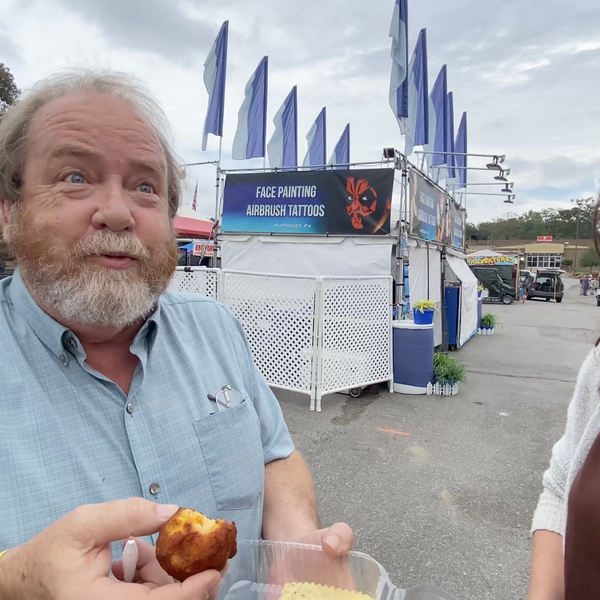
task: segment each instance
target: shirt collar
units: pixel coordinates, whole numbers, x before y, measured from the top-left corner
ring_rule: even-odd
[[[67,359],[65,349],[73,353],[74,347],[69,345],[69,341],[77,339],[71,330],[53,319],[34,301],[20,274],[19,269],[15,269],[10,285],[10,298],[15,309],[28,324],[41,342],[64,363]],[[149,317],[132,344],[132,348],[137,345],[143,345],[149,355],[157,339],[161,313],[160,301],[155,312]]]

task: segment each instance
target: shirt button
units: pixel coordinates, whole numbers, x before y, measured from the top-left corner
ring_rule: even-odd
[[[131,402],[126,405],[126,410],[129,415],[133,414],[135,409],[134,408],[133,404]]]
[[[157,483],[153,483],[152,485],[151,483],[149,490],[152,495],[156,496],[159,494],[160,490],[160,485]]]
[[[62,354],[60,357],[60,359],[64,366],[67,362],[67,358],[66,355]]]

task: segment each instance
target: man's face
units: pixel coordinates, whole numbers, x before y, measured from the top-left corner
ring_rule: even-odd
[[[59,313],[67,321],[122,328],[148,315],[167,286],[177,264],[178,251],[168,210],[166,161],[164,153],[151,128],[128,102],[109,95],[89,92],[69,95],[50,102],[37,112],[31,125],[20,205],[12,208],[3,203],[5,236],[31,291],[42,305]]]

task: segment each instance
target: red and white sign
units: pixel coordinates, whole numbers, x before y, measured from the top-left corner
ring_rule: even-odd
[[[552,242],[553,240],[553,236],[538,236],[537,239],[538,242]]]
[[[193,252],[193,256],[202,257],[213,257],[215,251],[214,240],[199,240],[194,243]]]

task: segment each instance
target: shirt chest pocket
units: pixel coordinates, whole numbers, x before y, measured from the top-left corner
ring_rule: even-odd
[[[194,422],[194,426],[201,448],[217,505],[219,510],[243,510],[252,508],[261,500],[264,487],[264,455],[262,445],[259,419],[252,406],[247,400],[234,407]]]

